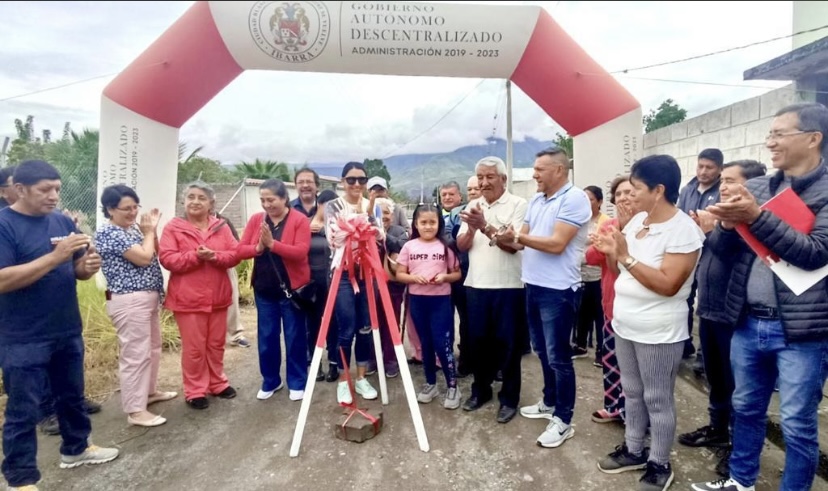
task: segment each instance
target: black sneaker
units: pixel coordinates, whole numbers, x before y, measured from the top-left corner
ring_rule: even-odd
[[[730,476],[729,463],[732,451],[732,447],[724,447],[726,448],[721,448],[716,451],[716,456],[720,459],[715,468],[716,473],[721,476],[726,478]]]
[[[646,471],[639,481],[639,491],[664,491],[668,489],[674,480],[674,474],[669,463],[662,465],[657,464],[649,460],[646,464]]]
[[[588,350],[585,348],[577,347],[577,346],[572,348],[572,354],[571,359],[575,359],[584,358],[588,356]]]
[[[218,397],[224,399],[230,399],[235,398],[237,394],[236,390],[233,387],[229,386],[228,387],[216,395]]]
[[[678,438],[678,442],[686,446],[695,447],[725,447],[730,445],[730,439],[727,429],[721,430],[709,425],[700,428],[692,432],[680,434]]]
[[[60,433],[59,425],[56,414],[54,414],[43,419],[38,425],[38,426],[42,433],[53,436],[61,434]]]
[[[598,461],[598,469],[605,473],[615,474],[627,471],[646,469],[649,455],[649,449],[645,448],[640,455],[635,455],[629,452],[625,442],[615,447],[615,451]]]
[[[199,397],[185,401],[190,407],[201,410],[205,409],[209,407],[209,401],[204,397]]]
[[[702,483],[695,483],[691,485],[691,489],[695,491],[755,491],[755,486],[742,486],[732,479],[728,478],[724,478],[715,481]]]
[[[99,413],[102,409],[102,405],[88,399],[84,399],[84,404],[87,414],[94,414]]]

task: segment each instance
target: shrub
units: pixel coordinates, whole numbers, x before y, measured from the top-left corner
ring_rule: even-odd
[[[248,259],[242,261],[236,268],[238,276],[239,298],[239,305],[254,305],[254,295],[251,282],[253,267],[253,259]]]

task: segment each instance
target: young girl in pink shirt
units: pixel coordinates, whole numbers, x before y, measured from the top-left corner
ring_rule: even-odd
[[[405,243],[398,257],[397,280],[408,285],[411,315],[422,344],[422,355],[426,381],[417,397],[419,402],[428,403],[438,396],[436,381],[436,353],[439,357],[448,387],[443,404],[446,409],[455,409],[460,406],[461,395],[456,383],[453,341],[454,319],[450,283],[458,281],[461,277],[457,257],[444,239],[444,223],[439,211],[433,204],[418,205],[413,217],[412,239]]]

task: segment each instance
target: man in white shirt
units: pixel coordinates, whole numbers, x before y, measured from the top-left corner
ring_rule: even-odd
[[[476,164],[476,172],[482,196],[470,203],[460,214],[462,222],[457,238],[457,246],[461,252],[469,252],[469,270],[465,281],[468,311],[469,357],[474,378],[471,397],[462,405],[465,411],[476,411],[492,398],[492,384],[498,369],[503,373],[502,387],[499,394],[500,406],[497,417],[498,422],[507,423],[516,415],[519,402],[521,380],[520,369],[523,342],[528,332],[524,322],[520,322],[520,312],[524,307],[524,293],[520,275],[521,254],[510,244],[496,244],[496,233],[510,226],[519,227],[523,222],[527,204],[523,198],[513,195],[506,190],[507,177],[505,163],[498,157],[485,157]]]

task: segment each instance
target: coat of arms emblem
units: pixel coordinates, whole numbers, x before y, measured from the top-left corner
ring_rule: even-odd
[[[251,9],[249,19],[250,32],[255,42],[261,50],[278,61],[294,63],[307,62],[317,57],[324,49],[327,44],[330,28],[330,16],[325,2],[315,1],[261,1],[255,3]]]

